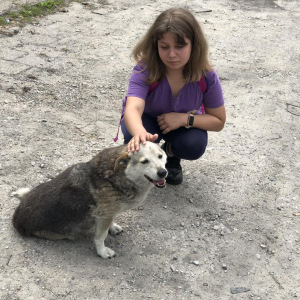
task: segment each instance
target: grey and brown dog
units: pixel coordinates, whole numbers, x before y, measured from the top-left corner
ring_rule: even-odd
[[[95,228],[94,240],[98,255],[104,258],[109,258],[115,255],[114,251],[104,245],[104,241],[108,233],[115,234],[121,232],[122,228],[113,222],[116,215],[126,210],[134,208],[142,203],[153,185],[159,188],[165,187],[165,179],[167,172],[165,168],[166,154],[157,144],[147,142],[145,146],[141,144],[140,151],[132,153],[127,153],[127,146],[121,146],[105,149],[87,163],[81,163],[71,166],[52,180],[39,185],[31,190],[27,189],[21,189],[16,193],[22,199],[13,216],[13,226],[24,236],[34,236],[52,240],[65,239],[75,239],[80,236]]]

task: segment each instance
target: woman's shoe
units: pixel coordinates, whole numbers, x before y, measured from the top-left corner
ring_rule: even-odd
[[[181,159],[175,156],[171,157],[169,156],[167,157],[166,168],[168,172],[168,176],[166,178],[166,182],[169,184],[173,185],[177,185],[181,184],[183,180],[182,169],[181,165],[180,164]],[[167,143],[164,143],[161,148],[167,153],[166,149]]]

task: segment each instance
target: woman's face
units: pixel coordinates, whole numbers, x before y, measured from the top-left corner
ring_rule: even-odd
[[[159,55],[162,61],[165,65],[168,71],[178,70],[182,70],[190,58],[192,48],[191,41],[185,37],[186,45],[181,45],[177,44],[172,33],[168,32],[163,35],[163,37],[158,40],[158,49]]]

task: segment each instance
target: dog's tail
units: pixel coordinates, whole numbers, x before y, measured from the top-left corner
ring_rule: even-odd
[[[24,215],[20,212],[23,210],[20,210],[21,202],[18,207],[16,209],[13,216],[12,221],[13,225],[18,232],[23,236],[25,236],[27,235],[26,230],[22,224],[23,224]],[[28,188],[20,188],[22,189],[18,189],[18,190],[12,194],[18,198],[22,201],[22,198],[31,190]]]
[[[21,188],[14,193],[14,194],[17,198],[22,199],[25,195],[29,193],[30,189],[28,188]]]

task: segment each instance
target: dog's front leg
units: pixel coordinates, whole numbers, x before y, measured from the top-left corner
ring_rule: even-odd
[[[96,223],[94,240],[97,252],[97,254],[103,258],[110,258],[114,256],[115,256],[115,252],[111,249],[105,246],[104,242],[106,237],[107,237],[108,231],[113,221],[113,218],[104,219],[96,218]]]

